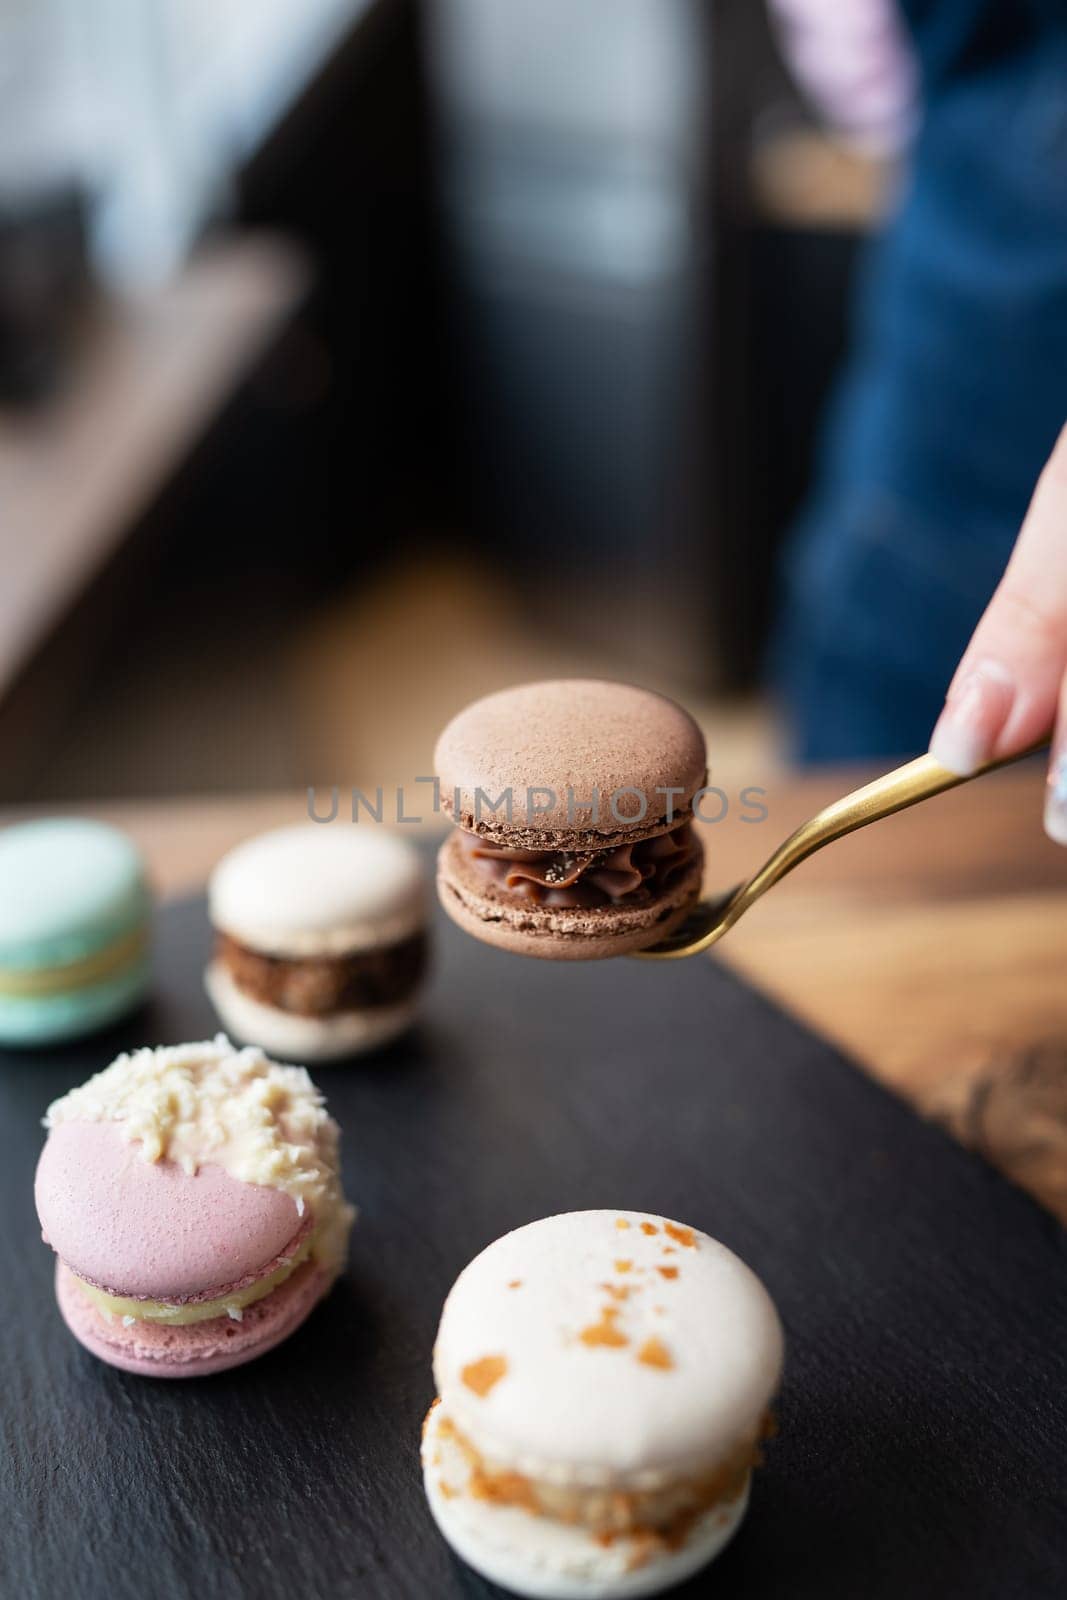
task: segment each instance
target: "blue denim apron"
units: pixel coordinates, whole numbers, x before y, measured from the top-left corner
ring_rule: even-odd
[[[898,212],[869,252],[857,298],[851,355],[824,425],[813,493],[791,540],[784,571],[784,605],[772,659],[799,759],[810,762],[905,755],[923,749],[960,655],[1003,570],[1037,477],[1067,414],[1067,0],[900,0],[920,59],[924,112]]]

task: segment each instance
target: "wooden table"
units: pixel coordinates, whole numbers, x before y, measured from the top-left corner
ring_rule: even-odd
[[[987,1156],[1067,1222],[1067,852],[1050,844],[1040,829],[1043,771],[1036,763],[1030,769],[989,777],[844,839],[803,866],[755,908],[720,947],[721,957],[844,1049],[863,1067]],[[303,794],[108,805],[94,812],[127,829],[142,843],[160,892],[173,896],[200,888],[214,861],[234,842],[262,828],[305,818]],[[744,824],[735,805],[721,824],[704,829],[709,885],[728,886],[751,870],[803,818],[872,775],[857,771],[777,780],[768,788],[768,821]]]

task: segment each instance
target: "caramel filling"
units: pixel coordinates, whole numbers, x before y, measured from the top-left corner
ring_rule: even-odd
[[[461,834],[465,853],[476,870],[500,889],[505,889],[518,900],[559,908],[589,908],[629,901],[637,897],[654,898],[670,888],[689,866],[697,848],[688,821],[663,834],[603,851],[537,851],[503,845],[469,834]]]
[[[774,1433],[773,1417],[768,1411],[754,1431],[741,1438],[720,1462],[710,1469],[654,1490],[593,1489],[565,1487],[519,1473],[483,1457],[447,1416],[438,1423],[439,1434],[454,1441],[469,1466],[468,1492],[473,1498],[499,1506],[517,1507],[570,1525],[584,1527],[606,1544],[623,1537],[639,1537],[648,1547],[648,1555],[657,1547],[674,1550],[683,1544],[694,1523],[716,1505],[730,1506],[744,1492],[751,1470],[761,1462],[760,1443]]]

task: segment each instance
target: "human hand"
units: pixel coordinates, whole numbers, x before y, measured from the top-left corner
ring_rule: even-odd
[[[967,776],[986,761],[1019,753],[1056,724],[1045,809],[1045,831],[1058,843],[1067,844],[1067,429],[1066,425],[1040,478],[1005,572],[958,666],[930,742],[930,752],[944,767]]]

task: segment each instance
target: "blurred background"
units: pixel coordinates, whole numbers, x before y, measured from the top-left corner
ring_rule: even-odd
[[[468,698],[525,678],[571,673],[624,676],[686,699],[709,728],[713,767],[759,778],[786,757],[765,670],[783,541],[811,478],[819,412],[846,349],[856,264],[893,210],[910,109],[906,71],[888,100],[871,89],[854,127],[831,126],[784,2],[772,12],[746,0],[270,0],[0,0],[0,801],[28,802],[400,782],[427,770],[437,729]]]

